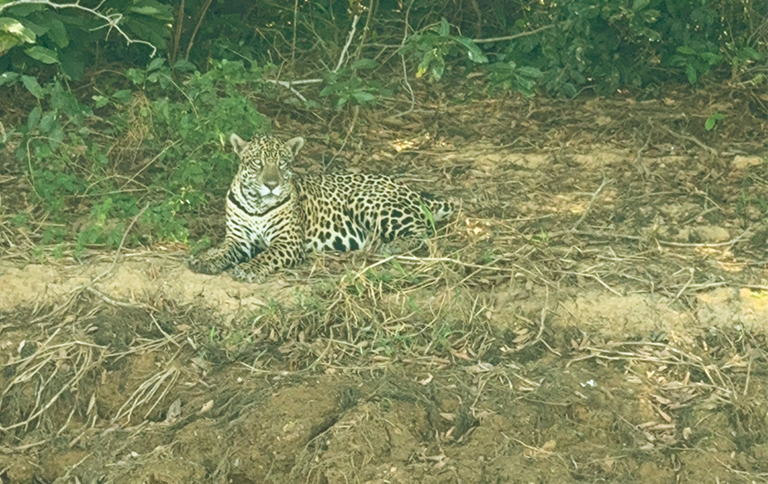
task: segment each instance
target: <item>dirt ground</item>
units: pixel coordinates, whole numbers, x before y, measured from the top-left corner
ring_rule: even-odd
[[[392,259],[368,253],[320,255],[262,285],[237,284],[228,276],[194,275],[182,265],[187,248],[173,246],[105,253],[94,250],[79,259],[35,253],[5,224],[0,266],[0,478],[2,484],[57,483],[368,483],[768,483],[768,158],[766,117],[746,100],[688,93],[648,102],[624,98],[564,102],[511,99],[435,103],[402,117],[362,115],[340,155],[331,164],[320,137],[299,119],[278,118],[286,135],[305,132],[309,143],[297,171],[335,170],[389,173],[408,183],[461,201],[460,214],[421,249]],[[196,233],[223,234],[220,213],[192,224]],[[710,110],[726,113],[726,123],[709,133],[702,126]]]

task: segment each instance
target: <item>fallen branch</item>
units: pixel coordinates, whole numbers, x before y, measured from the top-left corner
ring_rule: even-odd
[[[587,207],[582,215],[578,221],[574,225],[571,229],[571,232],[575,232],[583,221],[584,221],[591,211],[597,198],[603,189],[606,185],[612,182],[612,180],[607,180],[603,174],[603,179],[601,184],[598,188],[592,195],[591,199]]]

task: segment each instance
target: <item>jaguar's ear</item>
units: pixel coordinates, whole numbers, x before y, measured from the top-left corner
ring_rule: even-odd
[[[230,137],[230,142],[232,146],[235,153],[240,156],[247,143],[246,141],[241,138],[236,134],[233,133]]]
[[[296,137],[287,141],[285,144],[289,149],[294,156],[296,156],[303,146],[305,141],[303,137]]]

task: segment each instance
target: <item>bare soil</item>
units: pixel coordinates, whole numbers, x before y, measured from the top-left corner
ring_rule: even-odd
[[[731,99],[716,106],[732,123],[713,133],[700,129],[713,102],[681,95],[658,101],[596,99],[568,104],[511,99],[435,105],[400,118],[358,118],[359,139],[347,142],[337,161],[345,171],[387,172],[413,185],[461,200],[461,213],[421,250],[392,259],[369,253],[320,255],[262,285],[240,285],[227,276],[194,275],[182,265],[186,251],[178,247],[124,248],[119,254],[91,251],[85,258],[32,256],[22,242],[8,245],[0,260],[0,476],[2,484],[57,483],[530,483],[534,482],[697,483],[768,482],[768,223],[766,120],[743,100]],[[320,133],[308,132],[308,150],[298,170],[322,171]],[[195,231],[222,237],[221,213],[196,222]],[[286,135],[303,129],[299,120],[282,119]]]

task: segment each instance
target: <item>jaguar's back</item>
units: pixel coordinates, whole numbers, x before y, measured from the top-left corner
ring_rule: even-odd
[[[298,208],[304,214],[305,220],[304,226],[305,248],[316,250],[331,249],[340,251],[357,250],[373,238],[381,238],[386,244],[402,238],[416,239],[431,232],[430,213],[435,223],[444,220],[454,211],[451,202],[428,199],[429,195],[420,195],[407,187],[396,183],[387,177],[370,175],[326,175],[308,177],[295,180]]]
[[[270,135],[246,142],[234,134],[230,140],[241,161],[227,197],[227,235],[221,247],[210,250],[201,257],[189,257],[188,266],[195,271],[210,274],[218,273],[234,265],[233,277],[245,281],[262,281],[271,272],[294,265],[303,259],[307,251],[329,249],[341,251],[357,250],[376,238],[382,239],[390,250],[411,247],[433,232],[434,224],[450,216],[454,209],[452,202],[435,199],[427,194],[419,194],[385,176],[363,175],[330,175],[299,177],[292,174],[291,162],[304,143],[303,138],[294,138],[284,143]]]

